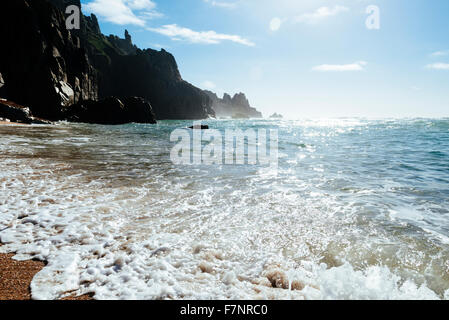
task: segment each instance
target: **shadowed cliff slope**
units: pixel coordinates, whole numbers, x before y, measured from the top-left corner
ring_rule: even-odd
[[[133,43],[127,30],[124,39],[112,35],[107,37],[102,34],[95,15],[88,17],[82,15],[80,30],[67,31],[65,24],[65,8],[72,4],[80,6],[80,0],[1,0],[0,10],[3,14],[0,20],[0,37],[4,44],[0,54],[1,93],[4,98],[28,106],[34,115],[53,120],[61,120],[72,106],[86,100],[96,101],[110,96],[121,97],[141,97],[149,101],[158,119],[203,119],[214,115],[209,97],[202,91],[182,79],[176,62],[173,56],[164,50],[140,50]]]

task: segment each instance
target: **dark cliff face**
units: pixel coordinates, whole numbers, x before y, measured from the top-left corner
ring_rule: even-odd
[[[97,100],[112,96],[126,97],[131,96],[142,97],[150,102],[158,119],[203,119],[214,115],[209,97],[199,89],[182,80],[174,57],[165,51],[141,50],[132,44],[131,35],[126,31],[124,39],[112,35],[107,37],[101,34],[97,19],[93,14],[89,17],[81,15],[81,30],[67,31],[65,24],[65,8],[69,5],[80,5],[80,0],[1,0],[0,5],[0,12],[4,13],[0,22],[0,38],[3,44],[0,53],[0,73],[2,77],[0,91],[8,99],[30,107],[34,115],[53,120],[60,120],[71,106],[85,100]]]
[[[217,117],[228,118],[262,118],[262,114],[254,108],[250,106],[249,102],[244,93],[235,94],[232,98],[229,94],[225,93],[222,99],[218,98],[216,94],[210,91],[203,91],[208,95],[212,102],[212,107],[214,110]]]
[[[201,90],[183,80],[174,57],[163,49],[159,51],[150,49],[142,50],[133,45],[131,36],[126,30],[124,39],[111,35],[106,37],[100,33],[89,32],[87,39],[90,59],[99,73],[99,97],[104,98],[110,96],[137,96],[142,97],[150,101],[157,118],[162,119],[203,119],[214,115],[209,97]],[[92,30],[96,29],[94,23],[88,23],[88,28]]]
[[[85,49],[80,46],[79,39],[71,34],[65,27],[65,18],[62,12],[48,2],[41,0],[2,0],[0,4],[0,10],[3,14],[0,20],[0,38],[2,42],[2,50],[0,50],[0,72],[3,76],[7,98],[20,104],[29,106],[34,115],[54,120],[59,119],[63,108],[83,99],[97,99],[97,85],[96,72],[89,62]]]

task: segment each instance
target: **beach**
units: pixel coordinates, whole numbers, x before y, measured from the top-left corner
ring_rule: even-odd
[[[45,267],[45,263],[37,260],[17,261],[13,259],[14,254],[0,254],[0,300],[30,300],[32,299],[30,287],[33,277]],[[70,295],[60,300],[76,300],[80,301],[87,300],[92,300],[92,295],[86,295],[79,296]]]

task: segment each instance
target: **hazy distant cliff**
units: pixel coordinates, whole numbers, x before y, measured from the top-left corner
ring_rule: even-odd
[[[0,20],[0,38],[2,42],[0,53],[0,93],[3,97],[29,107],[34,115],[53,120],[60,120],[71,106],[86,100],[99,100],[110,96],[123,97],[135,96],[144,98],[151,103],[152,108],[158,119],[202,119],[214,115],[209,97],[202,91],[182,79],[176,62],[173,56],[164,50],[140,50],[132,42],[131,37],[127,31],[124,39],[112,35],[107,37],[102,34],[95,15],[81,17],[81,30],[67,31],[65,24],[65,8],[72,3],[80,7],[80,0],[1,0],[0,10],[3,14]]]
[[[216,94],[210,91],[205,90],[205,92],[209,97],[212,101],[212,107],[214,110],[217,117],[224,118],[262,118],[262,113],[251,107],[249,102],[244,93],[235,94],[232,98],[229,94],[225,93],[222,99],[218,98]]]

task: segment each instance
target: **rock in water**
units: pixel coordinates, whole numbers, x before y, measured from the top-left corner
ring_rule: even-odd
[[[6,91],[5,82],[3,78],[1,72],[0,74],[0,97],[2,97],[6,96]]]
[[[127,97],[125,98],[121,98],[121,101],[124,103],[127,120],[130,122],[139,123],[145,123],[156,124],[156,118],[151,105],[149,102],[142,98],[136,97]]]
[[[209,126],[207,125],[197,125],[193,126],[190,126],[189,129],[196,130],[208,130],[209,128]]]
[[[13,122],[17,122],[31,124],[32,122],[30,109],[26,107],[19,105],[16,104],[12,102],[5,100],[1,99],[3,100],[0,100],[0,117],[3,118],[8,119]]]
[[[272,119],[283,119],[283,116],[281,114],[275,113],[269,117]]]

